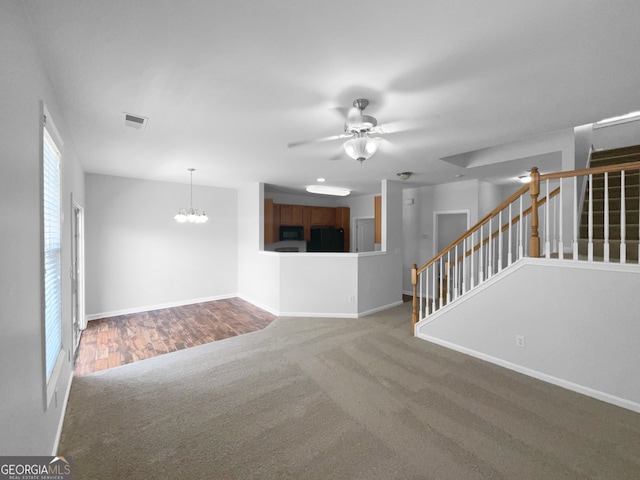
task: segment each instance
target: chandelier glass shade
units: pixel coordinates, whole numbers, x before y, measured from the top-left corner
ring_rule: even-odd
[[[371,157],[378,149],[378,143],[375,138],[369,137],[367,133],[356,133],[354,138],[349,140],[344,143],[344,148],[347,154],[352,158],[362,163],[365,160]]]
[[[190,182],[190,208],[180,208],[178,212],[173,218],[179,223],[203,223],[207,222],[208,218],[205,212],[193,208],[193,183],[192,181],[194,168],[188,168],[191,177]]]

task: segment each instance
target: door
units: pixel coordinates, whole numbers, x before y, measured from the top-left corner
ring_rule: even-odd
[[[73,356],[76,357],[81,333],[86,327],[86,319],[84,301],[84,215],[83,208],[72,199],[72,219],[71,223],[72,231],[71,257],[72,264],[71,268],[72,286],[72,324]]]
[[[375,250],[374,239],[374,218],[355,218],[356,240],[356,252],[367,252]]]

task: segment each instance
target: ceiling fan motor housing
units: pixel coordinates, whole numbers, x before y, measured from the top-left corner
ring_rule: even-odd
[[[367,99],[356,99],[353,103],[354,108],[349,114],[345,123],[345,132],[352,134],[369,132],[372,129],[377,126],[377,118],[363,114],[363,110],[368,106],[369,102]]]

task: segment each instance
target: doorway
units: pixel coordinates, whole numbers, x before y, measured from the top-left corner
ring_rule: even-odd
[[[71,204],[72,209],[71,226],[71,260],[72,266],[71,270],[72,278],[72,348],[74,363],[78,353],[78,347],[82,331],[86,328],[85,301],[84,262],[84,209],[74,200],[72,195]]]
[[[366,252],[375,251],[375,248],[374,218],[354,218],[355,230],[355,240],[356,238],[355,252]]]

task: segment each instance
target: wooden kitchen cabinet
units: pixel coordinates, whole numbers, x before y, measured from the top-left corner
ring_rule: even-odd
[[[302,221],[304,236],[305,241],[309,241],[311,237],[310,233],[311,221],[311,207],[307,206],[302,206]]]
[[[300,205],[280,204],[280,225],[291,226],[303,226],[303,207]]]
[[[264,199],[264,244],[271,243],[278,241],[279,237],[279,206],[273,203],[273,199]]]
[[[315,207],[311,207],[311,226],[333,226],[335,222],[335,209],[331,207],[317,207],[313,206]]]

